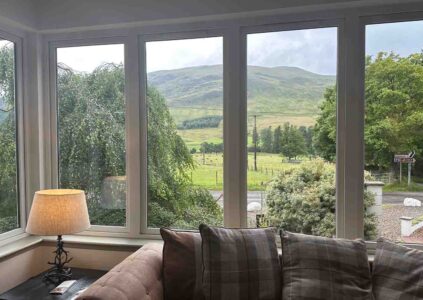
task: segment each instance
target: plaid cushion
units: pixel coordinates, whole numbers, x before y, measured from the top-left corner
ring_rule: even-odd
[[[371,278],[365,242],[361,240],[354,240],[336,239],[312,236],[290,233],[285,231],[281,233],[282,245],[283,300],[300,299],[315,300],[320,299],[325,300],[368,299],[372,299],[371,288]]]
[[[200,231],[202,238],[203,260],[203,288],[206,299],[215,300],[219,299],[242,300],[270,300],[281,299],[280,280],[280,264],[275,239],[275,232],[273,228],[261,229],[230,229],[211,227],[201,224]]]
[[[394,244],[383,239],[378,239],[375,259],[373,265],[372,284],[373,282],[373,293],[376,300],[423,299],[423,251],[418,250]]]
[[[182,299],[189,300],[198,300],[204,299],[202,291],[202,270],[201,237],[199,233],[191,232],[175,231],[161,227],[160,232],[164,241],[163,254],[163,276],[164,300],[178,300]]]

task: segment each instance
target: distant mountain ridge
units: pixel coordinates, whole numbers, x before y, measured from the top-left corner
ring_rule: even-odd
[[[326,88],[334,85],[336,81],[336,76],[318,74],[307,71],[300,68],[283,66],[277,67],[248,66],[248,114],[270,114],[274,112],[300,116],[304,115],[311,116],[317,115]],[[222,65],[214,65],[210,66],[202,66],[171,70],[156,71],[148,74],[148,83],[156,88],[163,94],[171,108],[194,108],[198,109],[205,108],[222,112],[222,102],[223,82],[222,78],[223,70]]]

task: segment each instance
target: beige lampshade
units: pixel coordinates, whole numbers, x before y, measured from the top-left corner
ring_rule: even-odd
[[[49,190],[42,190],[35,193],[30,213],[26,230],[29,233],[37,235],[62,235],[76,233],[83,231],[90,227],[90,223],[86,201],[85,194],[83,190],[61,189],[53,189]]]

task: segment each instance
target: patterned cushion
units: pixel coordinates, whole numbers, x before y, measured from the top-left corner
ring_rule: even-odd
[[[239,299],[258,300],[273,300],[281,298],[280,277],[280,267],[277,249],[275,241],[275,230],[271,228],[265,229],[230,229],[211,227],[201,224],[200,231],[202,237],[203,259],[204,270],[203,271],[203,288],[206,299],[214,300],[221,299],[235,300]]]
[[[164,300],[177,300],[184,299],[189,300],[191,299],[196,300],[204,298],[202,291],[202,269],[201,246],[201,237],[199,233],[191,232],[175,231],[161,227],[160,232],[164,241],[163,254],[163,274],[164,296]]]
[[[365,242],[361,240],[350,240],[326,238],[286,232],[281,232],[282,247],[283,300],[300,299],[312,300],[313,299],[336,300],[359,299],[361,300],[372,299],[371,288],[371,278]]]
[[[394,244],[383,239],[378,239],[375,259],[373,265],[373,273],[372,277],[373,289],[373,293],[376,300],[411,299],[423,299],[423,251],[412,249],[407,247]]]

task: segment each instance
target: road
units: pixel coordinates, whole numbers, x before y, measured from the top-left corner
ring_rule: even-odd
[[[263,196],[263,202],[264,200],[264,196],[262,191],[248,191],[247,196],[247,203],[256,202],[260,203]],[[223,200],[222,197],[222,191],[210,191],[213,196],[214,199],[219,200],[220,203]]]
[[[404,199],[408,197],[414,198],[423,202],[423,192],[390,192],[388,193],[383,193],[383,204],[402,204]],[[247,194],[247,203],[256,202],[261,203],[262,197],[264,201],[264,197],[263,192],[259,191],[249,191]],[[216,200],[219,199],[219,202],[223,202],[222,195],[222,191],[211,191],[212,195]]]
[[[382,200],[383,204],[402,204],[405,198],[409,197],[410,198],[414,198],[423,202],[423,192],[390,192],[386,193],[383,193],[383,197]]]

